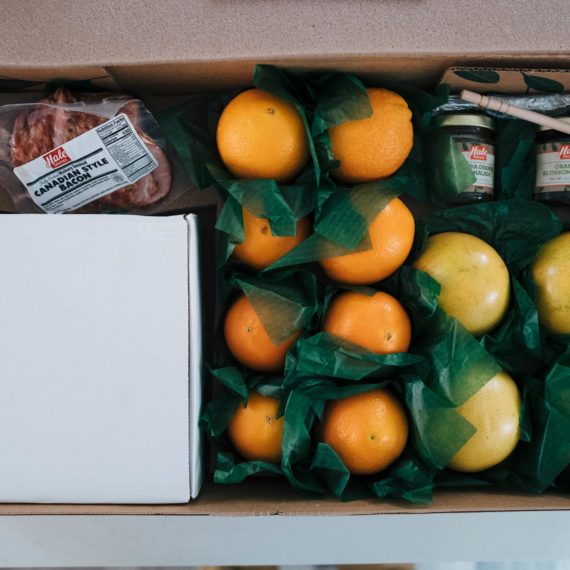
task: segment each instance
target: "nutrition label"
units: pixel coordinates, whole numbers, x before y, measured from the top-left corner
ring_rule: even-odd
[[[24,185],[35,204],[45,212],[52,213],[62,213],[75,210],[101,197],[134,183],[154,170],[159,165],[137,132],[130,120],[125,114],[121,114],[39,157],[28,163],[14,169],[16,175]]]
[[[154,169],[156,165],[154,158],[135,131],[126,115],[120,115],[114,119],[100,126],[95,129],[110,154],[126,176],[128,177],[129,181],[134,182]]]

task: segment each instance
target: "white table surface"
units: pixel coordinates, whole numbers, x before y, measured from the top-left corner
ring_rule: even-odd
[[[0,566],[127,566],[192,565],[321,564],[477,560],[570,559],[570,511],[544,511],[539,512],[451,513],[400,515],[394,514],[363,516],[247,516],[243,517],[211,516],[0,516]]]

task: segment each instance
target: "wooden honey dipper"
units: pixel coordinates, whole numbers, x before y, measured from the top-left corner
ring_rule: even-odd
[[[568,134],[570,134],[570,124],[549,116],[529,110],[510,104],[506,101],[490,97],[474,92],[467,90],[462,90],[459,95],[460,99],[476,105],[484,109],[488,109],[525,120],[532,123],[547,127],[554,130]]]

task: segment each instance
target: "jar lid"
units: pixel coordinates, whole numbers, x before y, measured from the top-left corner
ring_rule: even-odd
[[[441,115],[435,119],[435,124],[440,127],[475,127],[484,128],[492,130],[495,130],[494,120],[490,117],[480,114],[449,114],[445,115]]]
[[[538,129],[539,132],[551,131],[556,132],[561,132],[550,127],[544,126],[540,126]],[[565,123],[570,124],[570,117],[566,116],[567,117],[560,116],[562,117],[555,117],[559,120]],[[563,134],[565,133],[560,133]]]

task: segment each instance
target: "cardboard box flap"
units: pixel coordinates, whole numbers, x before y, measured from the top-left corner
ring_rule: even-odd
[[[143,515],[198,516],[343,516],[366,515],[415,514],[466,512],[545,511],[570,509],[570,496],[556,494],[532,495],[519,492],[487,489],[452,491],[438,491],[431,505],[415,506],[403,501],[367,499],[343,502],[331,496],[313,498],[295,491],[282,479],[255,478],[238,485],[216,485],[211,482],[206,483],[197,500],[183,505],[0,505],[0,516],[12,515]]]
[[[31,62],[21,67],[8,66],[0,67],[0,92],[15,92],[32,91],[43,92],[46,84],[50,82],[58,82],[78,91],[107,90],[112,91],[117,90],[118,86],[112,76],[102,66],[81,66],[73,67],[62,65],[61,67],[52,65],[46,68],[30,67]]]
[[[355,7],[345,0],[329,0],[325,6],[313,3],[291,3],[269,0],[262,3],[235,3],[229,0],[212,3],[206,0],[166,0],[152,6],[152,13],[133,0],[118,3],[111,0],[67,4],[64,10],[55,0],[40,3],[24,0],[4,7],[0,39],[0,75],[10,80],[45,81],[60,79],[87,80],[99,85],[115,79],[123,88],[136,91],[174,93],[242,86],[251,83],[251,71],[256,62],[272,63],[297,69],[348,69],[359,74],[407,81],[422,86],[433,85],[447,67],[462,65],[506,66],[506,62],[532,68],[568,65],[567,24],[568,4],[567,0],[552,0],[548,10],[537,11],[534,3],[527,0],[517,3],[516,9],[504,4],[474,0],[460,7],[436,0],[398,3],[368,2]],[[36,18],[42,26],[32,24]]]
[[[452,92],[456,93],[463,89],[467,89],[482,93],[492,92],[510,94],[546,94],[566,92],[570,91],[570,69],[503,68],[483,67],[453,67],[446,70],[439,83],[449,85]]]
[[[266,63],[282,66],[297,72],[310,71],[349,71],[364,79],[371,79],[401,82],[432,89],[447,68],[459,65],[475,66],[483,64],[489,67],[502,67],[516,65],[525,68],[541,68],[568,64],[568,56],[559,54],[545,55],[523,53],[512,56],[497,54],[466,54],[453,51],[445,54],[423,53],[382,53],[368,54],[358,53],[309,57],[288,55],[269,57],[265,55],[229,58],[222,60],[197,61],[193,60],[128,65],[122,64],[114,65],[110,70],[118,84],[128,91],[150,93],[177,94],[227,89],[251,85],[253,69],[257,63]]]
[[[39,3],[32,0],[4,3],[0,39],[0,67],[111,66],[171,62],[238,60],[257,60],[282,56],[316,58],[328,54],[340,61],[347,56],[445,54],[562,54],[568,52],[568,0],[550,0],[547,10],[537,10],[535,2],[528,0],[511,3],[476,0],[460,4],[437,0],[423,0],[419,2],[364,2],[357,5],[347,0],[329,0],[325,3],[266,1],[237,3],[232,0],[165,0],[148,6],[135,0],[61,3],[54,0]]]
[[[364,80],[368,78],[403,82],[426,88],[432,88],[449,68],[461,70],[484,65],[486,69],[498,69],[515,65],[533,74],[538,70],[558,65],[562,67],[568,64],[568,54],[538,54],[526,53],[509,56],[502,54],[467,54],[452,52],[444,54],[422,53],[384,53],[368,54],[356,53],[349,56],[322,55],[311,57],[284,55],[270,57],[266,55],[237,57],[224,59],[193,60],[195,59],[123,63],[105,67],[71,67],[61,66],[40,68],[0,67],[0,92],[10,92],[19,88],[26,92],[42,92],[47,81],[60,82],[78,90],[123,90],[137,94],[185,94],[245,87],[252,84],[252,74],[256,64],[265,63],[282,66],[298,72],[309,71],[348,71],[356,74]],[[520,80],[514,87],[526,90],[519,71]],[[451,82],[450,76],[445,75],[445,82]],[[464,84],[473,88],[473,82]]]

